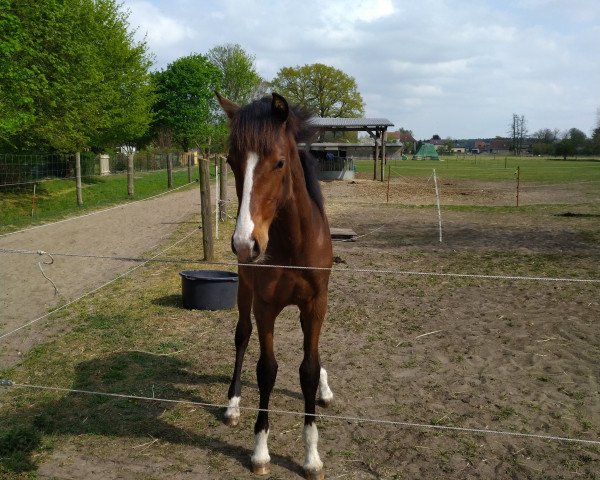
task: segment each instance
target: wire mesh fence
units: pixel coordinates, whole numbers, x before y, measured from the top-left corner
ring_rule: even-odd
[[[14,187],[58,179],[75,179],[75,154],[4,154],[0,153],[0,187]],[[124,153],[118,153],[110,155],[100,155],[84,151],[81,155],[81,178],[123,173],[127,172],[128,155]],[[147,172],[167,169],[168,160],[171,159],[174,168],[187,166],[189,157],[194,154],[180,152],[166,153],[143,152],[134,154],[134,172]]]

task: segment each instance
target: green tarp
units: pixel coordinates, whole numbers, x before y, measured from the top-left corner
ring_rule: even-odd
[[[429,143],[424,143],[419,149],[415,155],[413,155],[413,159],[426,159],[439,160],[439,156],[436,150],[434,145]]]

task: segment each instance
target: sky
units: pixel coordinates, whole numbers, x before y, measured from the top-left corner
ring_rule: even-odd
[[[525,116],[530,134],[542,128],[565,130],[576,127],[589,135],[600,119],[600,2],[596,0],[325,0],[125,0],[122,6],[130,12],[129,20],[138,40],[145,39],[155,62],[153,69],[163,69],[177,58],[196,53],[204,54],[217,45],[238,44],[255,59],[256,71],[269,82],[281,68],[321,63],[335,67],[354,78],[365,103],[365,116],[388,118],[395,126],[390,129],[411,129],[416,139],[430,139],[435,133],[443,138],[489,138],[507,136],[513,113]]]

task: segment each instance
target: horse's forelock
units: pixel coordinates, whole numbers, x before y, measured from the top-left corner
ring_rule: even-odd
[[[274,145],[277,141],[281,125],[280,120],[273,116],[271,110],[271,96],[266,96],[239,109],[231,123],[230,147],[239,152],[254,151],[262,155],[266,155],[272,151]],[[306,140],[310,135],[309,119],[311,115],[307,112],[297,108],[291,108],[286,124],[286,130],[296,142]]]

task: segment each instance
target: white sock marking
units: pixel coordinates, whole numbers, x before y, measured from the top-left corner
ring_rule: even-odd
[[[269,432],[263,430],[255,435],[255,448],[251,457],[251,462],[255,465],[264,465],[270,463],[270,458],[267,443]]]
[[[322,470],[323,464],[317,451],[318,435],[317,425],[313,422],[310,426],[305,424],[303,434],[305,446],[305,462],[303,466],[305,471],[316,472]]]
[[[318,389],[317,398],[327,403],[331,402],[333,398],[333,394],[331,390],[328,385],[328,378],[327,373],[325,369],[321,367],[320,372],[319,385]]]
[[[235,231],[233,237],[233,242],[236,249],[241,250],[244,246],[252,251],[253,244],[252,233],[254,229],[254,223],[251,218],[250,207],[251,197],[253,186],[253,180],[254,170],[258,162],[259,158],[257,154],[253,152],[249,152],[248,154],[244,179],[242,197],[240,208]]]
[[[240,411],[239,407],[240,399],[242,399],[238,396],[233,396],[229,401],[227,409],[225,413],[225,418],[239,418],[240,416]]]

